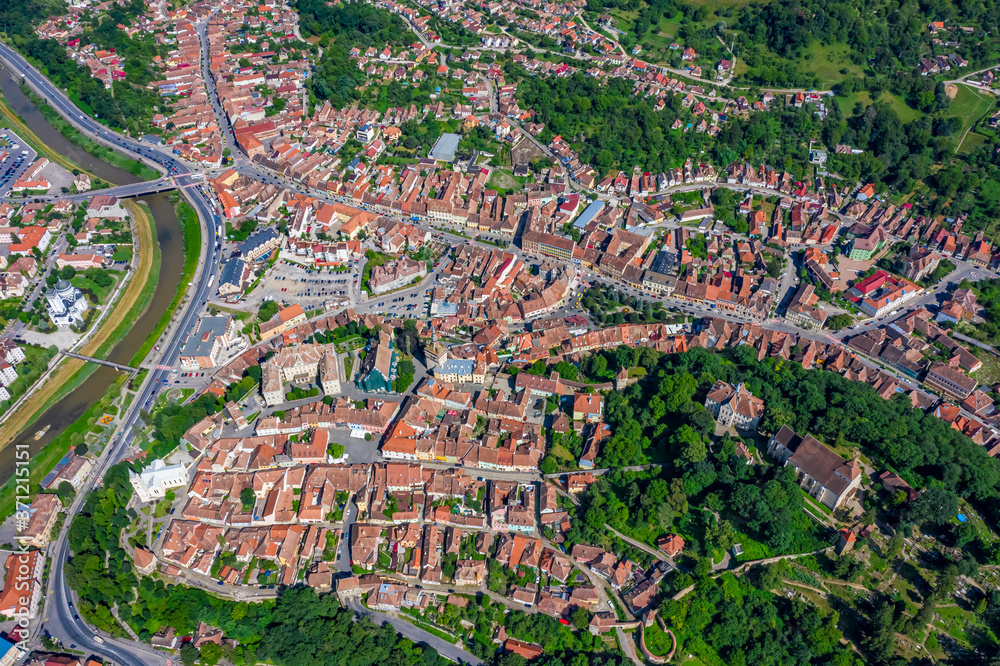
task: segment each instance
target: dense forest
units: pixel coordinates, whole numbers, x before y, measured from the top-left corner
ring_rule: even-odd
[[[38,39],[33,28],[48,16],[62,14],[66,11],[65,3],[46,0],[27,0],[23,2],[9,2],[0,4],[0,30],[20,52],[31,60],[58,86],[69,91],[71,99],[75,97],[82,109],[94,114],[111,128],[136,133],[147,130],[146,122],[158,106],[159,97],[140,86],[151,79],[148,62],[156,52],[151,37],[128,38],[116,25],[115,17],[131,22],[126,16],[137,16],[145,11],[145,3],[141,0],[132,0],[124,5],[112,7],[113,16],[99,22],[95,20],[89,25],[87,35],[102,47],[122,49],[129,83],[115,85],[114,92],[105,89],[103,83],[91,78],[89,70],[80,66],[67,55],[65,48],[55,41]]]
[[[758,587],[730,573],[716,579],[704,578],[698,582],[695,591],[679,600],[666,600],[661,607],[664,620],[678,638],[678,650],[695,653],[707,663],[741,666],[752,664],[758,666],[782,666],[828,664],[832,666],[850,666],[864,662],[848,646],[841,643],[843,637],[838,625],[839,617],[836,612],[824,614],[812,605],[772,594],[770,590],[775,581],[764,577],[758,577]]]
[[[870,78],[891,78],[914,71],[920,59],[943,51],[936,50],[928,26],[933,21],[941,21],[951,28],[946,34],[952,51],[957,50],[970,61],[970,69],[993,64],[1000,53],[1000,5],[994,0],[977,3],[945,0],[917,1],[868,0],[860,3],[813,0],[776,0],[745,3],[704,3],[679,0],[588,0],[587,11],[597,14],[614,8],[635,16],[630,31],[619,38],[628,48],[635,44],[655,45],[662,20],[678,24],[668,36],[694,48],[701,55],[715,59],[727,56],[721,40],[732,46],[745,66],[736,76],[736,82],[774,86],[816,88],[821,83],[807,61],[823,58],[823,47],[845,48],[847,57],[839,71],[825,71],[824,76],[845,79],[862,69]],[[961,27],[972,28],[969,32],[956,30]]]
[[[728,437],[713,442],[714,420],[703,406],[704,395],[716,380],[742,383],[765,403],[760,439],[743,443],[749,451],[765,445],[767,436],[786,424],[800,434],[812,434],[847,456],[857,450],[871,460],[876,471],[893,470],[918,489],[928,489],[918,501],[902,507],[897,499],[871,493],[865,496],[865,521],[872,522],[876,515],[895,524],[939,531],[945,540],[964,549],[969,558],[992,564],[1000,563],[1000,550],[959,526],[949,526],[961,497],[995,522],[1000,516],[1000,462],[944,421],[913,408],[905,394],[885,401],[869,386],[826,371],[802,369],[801,364],[771,359],[757,362],[753,348],[739,347],[719,354],[699,348],[682,354],[662,356],[651,350],[622,347],[590,356],[613,373],[619,368],[643,368],[644,377],[621,392],[608,392],[605,413],[614,434],[603,446],[597,466],[615,468],[652,462],[662,464],[655,473],[615,472],[604,477],[586,493],[567,539],[571,542],[594,542],[606,539],[605,522],[648,543],[671,528],[694,540],[694,554],[708,555],[741,539],[759,543],[775,554],[807,551],[829,544],[831,536],[804,519],[802,497],[787,469],[748,464],[736,453],[741,441]],[[580,365],[587,375],[593,373],[594,360]]]
[[[394,47],[412,44],[417,39],[401,18],[381,8],[363,3],[349,3],[331,4],[321,0],[294,0],[292,5],[299,14],[301,31],[304,37],[319,37],[319,44],[323,51],[323,55],[309,80],[310,90],[316,98],[328,100],[338,109],[363,98],[374,104],[379,96],[379,85],[366,92],[369,97],[365,98],[358,88],[365,83],[365,74],[350,59],[351,48],[358,47],[364,50],[373,45],[380,50],[387,44]]]
[[[978,3],[941,0],[930,2],[875,0],[860,3],[830,2],[823,0],[774,0],[766,3],[758,2],[745,5],[735,24],[742,58],[747,60],[749,67],[746,79],[771,84],[809,84],[808,80],[783,78],[780,69],[774,66],[775,55],[793,61],[801,60],[814,42],[822,45],[845,44],[850,48],[850,59],[855,66],[870,67],[873,75],[892,75],[899,70],[913,70],[921,58],[931,53],[928,25],[933,21],[943,21],[949,26],[967,26],[975,29],[962,49],[971,64],[995,61],[997,49],[996,33],[1000,23],[1000,5],[991,1]]]

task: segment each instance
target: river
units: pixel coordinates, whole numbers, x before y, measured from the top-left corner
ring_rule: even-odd
[[[123,340],[108,355],[107,360],[127,365],[152,332],[171,302],[179,285],[184,259],[183,234],[167,193],[143,196],[140,200],[147,204],[155,221],[157,239],[162,258],[158,282],[150,305]],[[0,449],[0,485],[13,475],[15,453],[18,444],[28,443],[32,454],[42,449],[99,400],[120,373],[106,366],[100,366],[82,384],[49,409],[14,440],[14,444]],[[0,66],[0,94],[41,140],[50,147],[99,177],[116,185],[139,182],[139,177],[94,157],[69,141],[50,124],[36,107],[23,93],[8,72]],[[34,440],[34,433],[48,426],[49,430],[38,440]]]

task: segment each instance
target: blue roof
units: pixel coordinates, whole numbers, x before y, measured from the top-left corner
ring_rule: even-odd
[[[596,200],[589,204],[585,210],[581,213],[573,223],[574,228],[582,229],[600,213],[604,207],[604,201]]]

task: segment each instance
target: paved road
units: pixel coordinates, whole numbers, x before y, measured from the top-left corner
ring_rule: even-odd
[[[52,194],[29,197],[33,200],[38,199],[44,201],[70,201],[76,203],[88,201],[98,195],[109,195],[121,198],[130,198],[177,189],[177,185],[173,178],[164,177],[154,181],[148,181],[103,189],[93,190],[87,192],[74,194]]]
[[[138,158],[174,176],[188,200],[194,205],[203,226],[199,277],[180,315],[179,324],[168,334],[159,363],[168,366],[176,364],[183,341],[193,329],[210,292],[210,283],[217,269],[214,217],[214,207],[199,187],[185,187],[197,182],[185,164],[148,146],[110,131],[83,113],[54,85],[17,53],[5,44],[0,44],[0,57],[11,72],[22,77],[28,85],[82,132],[134,158]],[[54,587],[46,605],[48,616],[45,627],[51,635],[121,664],[136,665],[159,663],[156,657],[124,642],[114,642],[107,638],[103,644],[93,640],[93,631],[70,608],[71,593],[62,574],[64,563],[69,554],[64,531],[53,545]],[[123,415],[117,438],[112,441],[94,472],[78,493],[78,499],[83,498],[108,469],[124,455],[132,439],[132,431],[141,410],[147,407],[169,376],[169,370],[154,370],[148,374],[129,410]],[[80,509],[77,501],[69,515]]]
[[[357,598],[348,601],[346,605],[360,614],[367,616],[377,624],[382,625],[388,623],[400,634],[416,642],[425,644],[433,648],[442,656],[456,663],[464,663],[479,666],[483,664],[482,660],[454,644],[444,640],[404,620],[389,614],[365,608]]]

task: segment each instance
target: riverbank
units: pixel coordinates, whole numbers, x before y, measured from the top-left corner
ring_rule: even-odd
[[[79,352],[83,355],[101,358],[123,339],[150,302],[157,283],[161,258],[155,242],[155,226],[148,209],[126,199],[125,203],[135,220],[135,234],[138,256],[137,267],[117,301],[107,306],[112,309],[109,316]],[[8,446],[19,433],[29,428],[43,414],[59,400],[81,385],[98,366],[78,359],[64,358],[59,366],[41,386],[25,400],[21,407],[0,426],[0,449]]]
[[[139,161],[127,157],[87,137],[79,131],[44,100],[22,84],[21,89],[28,99],[34,104],[45,119],[61,134],[71,142],[95,157],[114,166],[123,169],[144,180],[156,180],[161,177],[160,173]]]
[[[143,361],[169,324],[177,308],[185,297],[198,266],[201,244],[201,227],[197,212],[174,191],[169,198],[175,209],[183,237],[184,253],[184,264],[177,291],[167,308],[151,333],[133,357],[130,365],[137,367]]]
[[[93,441],[88,441],[88,436],[103,436],[102,444],[95,454],[107,444],[106,438],[114,429],[114,422],[103,427],[98,420],[106,413],[120,414],[119,405],[123,388],[128,380],[128,376],[121,376],[108,388],[104,396],[93,405],[75,422],[39,452],[31,456],[28,466],[30,487],[35,489],[71,449],[86,442],[93,451]],[[0,487],[0,523],[12,515],[16,507],[15,476]]]
[[[90,176],[94,185],[103,181],[90,171],[82,167],[54,150],[42,141],[28,126],[25,122],[9,105],[4,98],[0,95],[0,114],[8,126],[12,129],[34,149],[38,155],[46,158],[62,167],[68,171],[78,170]]]

